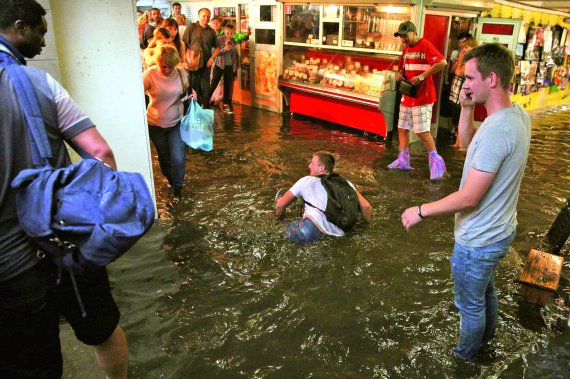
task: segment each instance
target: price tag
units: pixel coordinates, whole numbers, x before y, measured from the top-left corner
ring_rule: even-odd
[[[314,39],[311,39],[311,44],[319,45],[320,44],[320,40],[318,38],[316,39],[312,38]]]
[[[342,40],[341,45],[341,46],[346,47],[353,47],[354,43],[354,41],[350,40]]]

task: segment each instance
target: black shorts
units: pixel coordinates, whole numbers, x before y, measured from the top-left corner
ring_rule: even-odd
[[[451,120],[454,127],[457,128],[458,126],[459,121],[461,112],[461,105],[452,103],[454,104],[451,104]]]
[[[61,285],[55,285],[57,277],[57,268],[45,258],[32,269],[6,282],[0,283],[0,298],[3,304],[0,308],[0,370],[0,378],[60,378],[62,374],[62,360],[59,336],[59,323],[61,317],[65,318],[70,324],[79,340],[88,345],[97,345],[106,341],[112,334],[119,322],[120,313],[111,293],[107,273],[105,269],[83,275],[76,275],[80,295],[87,313],[86,319],[82,318],[81,311],[68,274],[63,271]],[[4,301],[11,298],[9,303]]]

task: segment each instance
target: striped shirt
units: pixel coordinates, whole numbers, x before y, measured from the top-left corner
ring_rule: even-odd
[[[413,46],[406,46],[400,59],[399,68],[401,71],[403,67],[405,71],[405,76],[408,80],[423,73],[427,70],[434,64],[445,59],[443,55],[435,48],[431,42],[422,38]],[[408,107],[412,107],[431,104],[435,103],[436,99],[436,95],[435,88],[432,76],[428,76],[420,85],[418,89],[418,94],[416,99],[402,94],[401,104]]]
[[[235,45],[235,41],[231,38],[227,39],[225,35],[218,36],[218,41],[220,48],[218,56],[216,57],[215,64],[217,66],[221,69],[225,69],[227,57],[225,53],[227,52],[223,51],[227,43],[230,47],[231,45],[231,50],[227,53],[231,54],[231,58],[232,72],[237,72],[237,54]]]

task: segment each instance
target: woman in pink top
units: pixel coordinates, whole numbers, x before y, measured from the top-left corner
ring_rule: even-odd
[[[173,188],[174,197],[180,197],[184,181],[185,169],[185,158],[186,146],[180,136],[180,123],[183,113],[183,105],[181,99],[187,92],[189,84],[187,71],[176,67],[180,61],[177,49],[169,45],[158,47],[156,58],[156,65],[146,70],[143,74],[144,89],[151,100],[147,109],[147,116],[150,138],[158,154],[159,165],[162,173]]]

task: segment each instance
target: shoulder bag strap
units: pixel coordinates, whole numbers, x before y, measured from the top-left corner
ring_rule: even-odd
[[[184,82],[179,68],[177,66],[176,70],[178,74],[181,83],[182,91],[182,95],[185,95],[186,91],[184,84]]]
[[[52,157],[52,154],[36,93],[32,84],[28,76],[18,62],[8,54],[2,52],[0,60],[0,67],[6,68],[6,72],[11,80],[21,109],[24,113],[28,128],[28,132],[30,139],[30,145],[34,166],[39,167],[49,165],[49,161]]]

